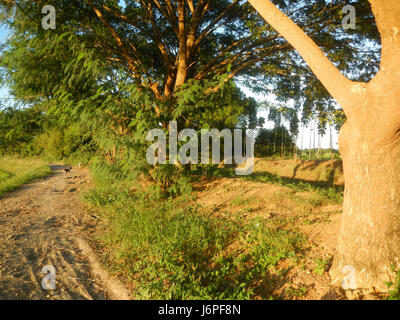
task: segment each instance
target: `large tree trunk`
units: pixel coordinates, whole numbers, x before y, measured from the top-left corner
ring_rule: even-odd
[[[399,269],[400,261],[400,118],[400,2],[396,0],[370,0],[382,41],[382,54],[380,71],[370,83],[352,87],[352,92],[358,92],[360,99],[355,106],[350,98],[347,104],[347,121],[340,132],[339,143],[344,166],[345,188],[342,223],[333,264],[330,273],[334,281],[343,278],[343,268],[347,265],[354,267],[354,288],[374,288],[384,291],[388,289],[384,281],[395,281],[395,275],[391,268]]]
[[[382,62],[383,70],[368,84],[364,93],[363,103],[357,106],[357,113],[350,113],[349,118],[341,130],[339,140],[339,144],[344,166],[345,184],[342,224],[333,265],[330,272],[334,282],[344,278],[343,269],[347,264],[355,269],[355,287],[360,288],[374,288],[382,290],[388,289],[384,281],[394,281],[393,265],[397,269],[400,265],[400,109],[400,70],[399,66],[400,57],[398,53]]]
[[[261,15],[296,48],[322,83],[343,108],[347,117],[347,121],[340,131],[339,145],[344,164],[345,188],[342,223],[335,255],[330,273],[334,282],[340,284],[345,279],[345,270],[353,270],[350,288],[372,288],[386,290],[385,281],[394,281],[392,266],[399,269],[400,263],[400,104],[400,2],[396,0],[370,0],[382,40],[382,58],[380,71],[370,83],[359,83],[351,81],[340,74],[314,42],[286,16],[282,13],[268,0],[248,0]]]
[[[348,265],[354,267],[355,273],[356,288],[374,288],[386,291],[387,287],[384,282],[394,280],[391,265],[399,267],[400,247],[400,143],[396,141],[386,146],[382,145],[366,152],[363,148],[369,145],[365,139],[351,143],[352,137],[345,129],[341,135],[340,144],[344,167],[345,181],[345,194],[344,198],[342,222],[333,265],[330,272],[333,280],[340,284],[344,276],[344,267]]]

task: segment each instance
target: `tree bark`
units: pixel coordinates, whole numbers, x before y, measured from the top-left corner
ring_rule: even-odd
[[[399,267],[400,249],[400,153],[400,142],[396,133],[392,131],[392,137],[388,139],[383,135],[378,139],[371,139],[371,135],[381,135],[381,131],[365,132],[373,126],[373,119],[371,119],[367,130],[364,122],[355,123],[347,122],[340,133],[340,148],[343,162],[345,181],[345,190],[342,220],[335,256],[330,272],[333,281],[340,284],[344,276],[342,272],[345,266],[350,265],[356,270],[355,279],[357,288],[375,288],[381,291],[388,290],[385,281],[394,281],[394,275],[390,266]]]
[[[183,0],[178,0],[178,8],[179,30],[179,53],[178,60],[177,73],[175,85],[175,89],[184,84],[186,80],[187,72],[187,43],[186,20],[186,10],[185,4]]]
[[[396,0],[369,0],[382,38],[382,55],[380,71],[369,83],[359,83],[351,81],[341,74],[312,40],[296,25],[268,0],[248,0],[258,12],[299,52],[322,83],[342,107],[348,119],[340,131],[339,146],[343,161],[345,181],[345,189],[342,220],[335,256],[330,272],[333,282],[340,284],[345,276],[342,272],[350,265],[355,271],[353,289],[360,288],[376,289],[386,291],[387,287],[384,281],[394,281],[394,273],[391,267],[399,268],[400,264],[400,98],[400,2]]]

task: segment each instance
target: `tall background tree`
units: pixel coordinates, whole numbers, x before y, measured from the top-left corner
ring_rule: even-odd
[[[8,70],[6,80],[17,96],[25,95],[42,96],[53,101],[53,112],[57,109],[63,114],[69,114],[68,120],[89,110],[88,105],[99,108],[93,105],[95,92],[100,99],[112,93],[114,102],[107,101],[108,105],[122,99],[128,99],[130,104],[135,102],[131,90],[141,90],[140,97],[146,92],[147,116],[153,119],[151,125],[161,125],[165,130],[170,119],[177,119],[180,126],[200,126],[203,120],[213,123],[214,119],[226,119],[232,126],[236,114],[245,113],[240,103],[233,108],[223,108],[224,99],[214,100],[214,93],[225,85],[231,86],[226,95],[233,94],[237,87],[233,84],[232,79],[260,92],[269,87],[283,104],[291,99],[298,100],[298,106],[305,104],[327,108],[333,101],[311,72],[301,63],[298,55],[288,43],[274,30],[265,24],[246,1],[235,0],[127,1],[122,5],[117,1],[26,1],[8,0],[3,2],[3,8],[16,8],[16,14],[5,20],[15,35],[5,49],[3,66]],[[365,77],[376,66],[370,52],[357,52],[353,46],[358,40],[350,34],[343,34],[333,27],[340,17],[342,1],[319,1],[312,3],[293,1],[278,1],[309,35],[314,35],[320,45],[326,49],[334,60],[344,68],[351,66],[361,68]],[[41,26],[43,5],[54,5],[57,11],[57,29],[44,31]],[[130,115],[124,117],[126,124],[138,114],[129,108]],[[115,110],[115,117],[119,117],[122,110]],[[204,119],[204,115],[211,112],[214,116]],[[362,33],[372,33],[366,26]],[[361,59],[360,55],[367,56],[371,59]],[[179,102],[179,97],[186,97]]]

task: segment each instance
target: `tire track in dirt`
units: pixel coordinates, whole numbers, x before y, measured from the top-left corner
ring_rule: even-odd
[[[0,197],[0,299],[91,299],[129,299],[129,292],[118,280],[108,275],[102,267],[93,251],[82,236],[82,228],[84,224],[79,200],[77,196],[81,187],[88,181],[89,174],[87,170],[73,170],[65,175],[62,165],[52,165],[53,175],[24,186],[17,190]],[[56,285],[55,290],[47,290],[42,288],[42,280],[46,275],[42,273],[43,266],[52,265],[56,271],[55,277]]]

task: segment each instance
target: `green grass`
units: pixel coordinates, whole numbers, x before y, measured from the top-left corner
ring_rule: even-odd
[[[396,275],[395,282],[386,282],[386,284],[388,288],[388,293],[386,299],[387,300],[400,300],[400,270],[396,270],[396,268],[395,266],[391,266],[392,271],[395,272]]]
[[[47,163],[41,160],[37,159],[20,158],[8,157],[2,157],[0,160],[0,196],[7,192],[14,190],[22,185],[27,183],[36,179],[45,177],[51,174],[52,172]]]
[[[149,193],[136,191],[132,192],[122,183],[102,183],[101,179],[95,179],[97,187],[86,194],[85,199],[102,219],[108,220],[107,227],[98,235],[97,240],[105,253],[104,262],[112,272],[128,277],[133,284],[135,297],[141,299],[249,299],[260,298],[264,299],[277,298],[273,292],[282,281],[290,268],[294,266],[300,258],[306,238],[295,228],[284,222],[278,223],[262,218],[245,219],[241,213],[216,216],[195,205],[190,196],[174,199],[157,200],[156,204]],[[278,266],[281,260],[289,261],[283,269]]]
[[[307,293],[307,289],[306,287],[302,287],[298,288],[288,287],[290,288],[286,288],[286,294],[292,297],[297,297],[299,298],[303,296]]]
[[[326,271],[329,264],[329,260],[325,259],[319,259],[321,258],[317,259],[316,260],[316,267],[314,269],[314,273],[318,275],[321,275]]]

